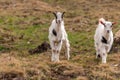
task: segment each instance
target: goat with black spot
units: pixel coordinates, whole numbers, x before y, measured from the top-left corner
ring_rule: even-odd
[[[103,58],[102,59],[102,63],[106,63],[107,53],[109,53],[111,49],[113,42],[113,35],[112,28],[115,23],[115,22],[106,21],[104,18],[100,18],[99,21],[99,23],[96,30],[94,37],[96,52],[96,58],[99,57]]]
[[[59,62],[59,57],[63,42],[65,42],[66,48],[67,49],[66,56],[69,61],[70,55],[69,50],[70,52],[70,46],[67,34],[65,29],[63,17],[65,12],[61,13],[62,12],[57,12],[55,13],[54,11],[53,15],[54,13],[55,18],[52,22],[50,27],[49,30],[49,34],[48,39],[49,37],[50,44],[52,51],[51,61],[58,62]]]

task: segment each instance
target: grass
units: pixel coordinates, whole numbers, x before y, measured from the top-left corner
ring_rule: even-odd
[[[1,45],[0,48],[0,52],[9,51],[9,48],[7,48]]]
[[[25,49],[32,48],[32,46],[34,46],[39,43],[39,44],[43,42],[43,41],[47,41],[49,39],[47,38],[48,32],[48,24],[45,24],[41,25],[43,24],[34,25],[28,24],[27,27],[22,24],[18,25],[16,23],[20,21],[22,22],[23,20],[24,22],[34,20],[34,18],[32,17],[25,19],[27,18],[23,19],[16,17],[8,16],[8,17],[4,19],[4,23],[5,22],[8,24],[4,24],[2,21],[1,25],[4,25],[5,28],[12,31],[12,34],[18,38],[21,36],[23,36],[23,39],[19,40],[17,40],[12,44],[16,47],[15,48],[22,50],[21,49]],[[44,33],[42,32],[44,29],[45,31]],[[29,44],[28,43],[28,42],[33,42]],[[24,45],[24,48],[23,47]]]

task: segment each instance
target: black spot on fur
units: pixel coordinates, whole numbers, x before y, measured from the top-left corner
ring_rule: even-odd
[[[53,28],[52,32],[56,37],[57,35],[57,33]]]
[[[97,57],[100,58],[101,57],[99,53]]]
[[[107,44],[107,40],[105,39],[106,38],[102,36],[102,38],[101,42]]]

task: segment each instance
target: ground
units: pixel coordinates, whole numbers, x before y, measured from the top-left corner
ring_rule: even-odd
[[[112,21],[117,23],[113,28],[113,32],[114,34],[119,30],[120,26],[120,10],[119,12],[120,6],[120,1],[118,0],[68,0],[15,0],[0,0],[0,62],[0,80],[63,80],[116,80],[120,80],[120,53],[118,50],[117,52],[111,51],[108,55],[107,62],[106,64],[102,64],[100,59],[96,59],[95,56],[94,40],[93,39],[94,34],[98,21],[98,19],[102,17],[106,19],[107,20]],[[51,51],[49,50],[46,52],[30,55],[28,51],[35,48],[39,45],[45,41],[48,42],[48,29],[52,20],[54,19],[52,12],[56,12],[54,11],[59,11],[63,12],[64,11],[66,12],[64,17],[66,32],[67,30],[69,41],[70,39],[71,48],[70,55],[71,53],[71,58],[68,62],[65,57],[65,48],[62,49],[60,56],[60,62],[58,63],[54,63],[50,61]]]

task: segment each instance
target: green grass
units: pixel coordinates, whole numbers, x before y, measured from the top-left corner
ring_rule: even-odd
[[[3,51],[8,51],[9,49],[1,45],[0,46],[0,52]]]
[[[22,48],[23,48],[22,45],[23,47],[24,45],[24,49],[28,49],[32,47],[32,46],[39,45],[44,41],[47,41],[48,39],[48,31],[42,32],[42,29],[48,27],[48,25],[34,25],[36,26],[32,25],[34,26],[30,26],[26,29],[24,30],[20,29],[22,30],[15,28],[17,29],[13,32],[17,35],[20,36],[22,34],[24,36],[23,39],[18,42],[17,42],[14,44],[18,46],[15,47]],[[30,44],[27,43],[30,42]]]
[[[12,35],[16,36],[18,38],[22,35],[23,35],[23,39],[18,40],[13,43],[14,47],[20,50],[22,49],[26,49],[26,50],[33,47],[34,45],[34,47],[40,44],[44,41],[47,41],[48,39],[48,29],[49,25],[47,24],[41,24],[35,25],[29,24],[25,25],[21,24],[16,24],[17,22],[21,22],[25,21],[24,22],[28,21],[29,22],[34,20],[36,18],[34,17],[21,18],[14,16],[8,16],[3,19],[5,20],[1,19],[0,21],[0,25],[3,25],[3,27],[11,31],[12,33]],[[28,42],[33,42],[29,44],[28,43]],[[42,31],[45,30],[44,32]]]
[[[94,36],[92,32],[87,33],[87,32],[73,32],[73,33],[68,33],[69,36],[69,38],[71,45],[73,47],[73,46],[76,47],[78,51],[85,51],[85,52],[88,52],[88,51],[94,51],[94,41],[93,41],[93,36]],[[86,51],[85,50],[86,50]]]

